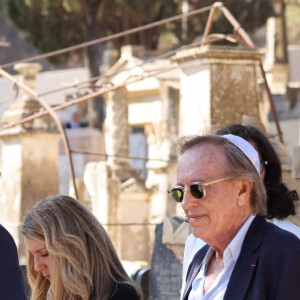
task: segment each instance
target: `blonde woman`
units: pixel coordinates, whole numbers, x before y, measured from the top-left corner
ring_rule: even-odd
[[[36,204],[27,215],[21,228],[28,250],[28,261],[27,268],[29,283],[32,289],[31,300],[43,300],[47,299],[56,300],[139,300],[140,296],[136,287],[126,273],[106,232],[94,216],[78,201],[68,196],[56,195],[47,198]]]

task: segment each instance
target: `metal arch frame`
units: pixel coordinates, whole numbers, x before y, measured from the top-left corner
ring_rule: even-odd
[[[248,35],[244,30],[239,23],[222,2],[215,2],[213,5],[209,6],[179,15],[128,30],[103,38],[98,39],[85,43],[33,57],[10,63],[4,65],[0,65],[0,75],[14,83],[14,86],[22,89],[38,101],[45,110],[22,119],[17,122],[0,127],[0,130],[8,129],[15,126],[49,114],[53,118],[62,136],[66,153],[67,155],[72,184],[73,185],[76,198],[78,198],[78,192],[76,186],[71,151],[68,139],[64,129],[55,111],[91,99],[95,97],[120,88],[129,84],[157,74],[157,72],[147,72],[149,74],[132,79],[120,85],[109,88],[102,86],[98,92],[93,92],[85,96],[81,97],[62,105],[52,108],[33,90],[22,83],[20,83],[3,69],[11,66],[19,62],[28,62],[35,61],[40,59],[55,56],[64,53],[88,47],[93,45],[102,43],[151,28],[177,20],[196,15],[208,11],[210,12],[208,18],[201,43],[195,43],[173,51],[178,51],[184,48],[198,45],[202,45],[215,42],[224,39],[234,42],[234,37],[225,36],[214,38],[210,33],[212,27],[214,16],[217,10],[221,10],[226,19],[230,22],[234,29],[234,32],[247,47],[254,49],[254,44]],[[280,140],[283,144],[283,139],[275,107],[272,98],[270,89],[267,81],[265,72],[263,68],[262,62],[260,62],[260,67],[271,108]],[[163,72],[171,70],[168,68],[163,70]],[[153,61],[158,57],[148,60]],[[165,54],[160,57],[167,57]],[[161,69],[158,73],[162,73]]]
[[[68,139],[64,129],[61,124],[59,119],[54,111],[64,109],[75,104],[89,100],[100,95],[103,95],[111,91],[116,90],[129,84],[135,82],[157,75],[163,72],[169,71],[175,68],[174,66],[168,68],[164,68],[150,72],[149,71],[146,75],[142,75],[134,78],[130,78],[123,83],[117,86],[113,86],[113,85],[109,88],[104,84],[100,90],[101,91],[90,93],[90,94],[76,99],[65,104],[60,105],[54,108],[50,107],[35,91],[31,89],[27,86],[22,83],[17,82],[17,80],[4,70],[0,68],[0,75],[7,79],[13,83],[15,87],[22,89],[29,94],[38,101],[45,110],[26,117],[18,121],[11,124],[4,125],[0,127],[0,131],[14,127],[14,126],[22,124],[44,116],[49,114],[54,120],[57,125],[59,130],[62,135],[64,143],[65,149],[67,155],[69,168],[71,179],[75,194],[76,198],[78,198],[78,191],[77,191],[74,173],[74,169],[71,155],[72,151],[70,147]],[[201,45],[203,42],[197,42],[181,48],[182,49],[186,49],[197,45]],[[226,39],[226,36],[218,37],[210,40],[212,42],[218,41]],[[174,54],[177,51],[175,50],[168,52],[168,55]],[[155,59],[151,59],[152,62]],[[167,56],[166,54],[163,56]]]

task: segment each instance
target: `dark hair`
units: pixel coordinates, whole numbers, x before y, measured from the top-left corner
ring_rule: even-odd
[[[239,136],[248,141],[252,140],[256,144],[258,152],[260,153],[262,160],[269,161],[265,169],[265,175],[264,182],[267,194],[267,215],[266,217],[270,219],[274,217],[280,219],[296,214],[294,202],[295,201],[299,200],[298,193],[294,190],[289,190],[286,185],[282,181],[282,173],[280,160],[273,147],[266,136],[256,128],[252,126],[245,126],[238,124],[232,124],[217,131],[216,134],[219,135],[231,134]]]

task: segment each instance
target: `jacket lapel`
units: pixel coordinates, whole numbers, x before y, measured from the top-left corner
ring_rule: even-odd
[[[249,287],[250,282],[259,261],[260,252],[259,249],[261,244],[263,232],[264,225],[266,222],[264,218],[259,216],[256,216],[251,225],[245,237],[241,251],[240,255],[237,261],[231,276],[224,296],[224,300],[240,299],[244,299],[245,296]]]
[[[209,245],[206,245],[200,249],[195,255],[192,261],[189,266],[186,278],[186,284],[182,300],[188,300],[189,294],[192,288],[192,284],[195,278],[199,272],[201,268],[203,260],[206,254],[209,249]]]

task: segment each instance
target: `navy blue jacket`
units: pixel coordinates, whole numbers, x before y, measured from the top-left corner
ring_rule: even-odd
[[[19,266],[19,262],[18,257],[16,246],[12,237],[4,227],[0,224],[0,300],[26,300],[26,296],[25,291],[23,279]]]
[[[257,216],[253,221],[249,228],[242,246],[241,252],[232,273],[224,296],[224,300],[300,300],[300,240],[294,235],[268,222],[262,217]],[[197,252],[188,269],[186,287],[183,296],[183,300],[187,300],[190,292],[192,283],[200,270],[204,258],[210,246],[206,245]]]

